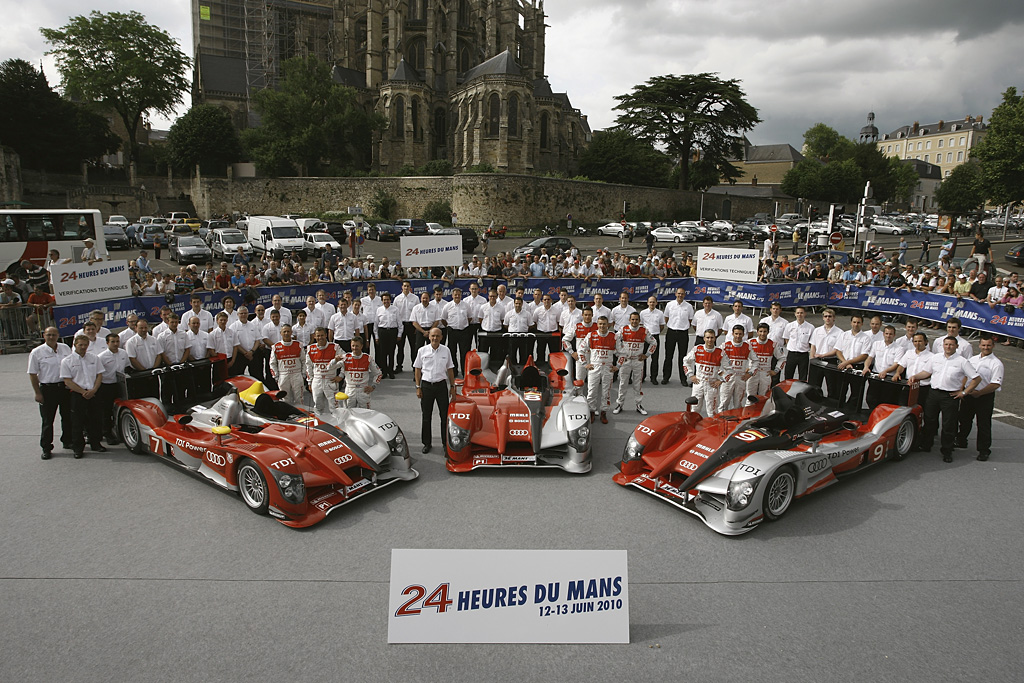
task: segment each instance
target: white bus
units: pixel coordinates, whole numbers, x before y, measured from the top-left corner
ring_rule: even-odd
[[[28,260],[40,265],[45,265],[49,251],[55,249],[59,251],[61,258],[70,258],[77,261],[83,249],[85,238],[92,238],[97,252],[105,259],[109,258],[102,229],[103,221],[99,210],[85,209],[12,209],[0,208],[0,270],[22,273],[21,261]]]

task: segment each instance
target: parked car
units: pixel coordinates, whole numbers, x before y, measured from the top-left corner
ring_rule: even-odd
[[[620,222],[610,222],[597,228],[596,231],[598,235],[620,237],[625,233],[626,229]]]
[[[342,223],[334,222],[324,222],[324,229],[336,239],[340,243],[347,242],[349,234],[347,229]]]
[[[213,259],[209,246],[200,238],[194,235],[172,237],[168,251],[170,259],[180,264],[186,264],[190,263],[203,264]]]
[[[111,215],[108,220],[106,224],[117,226],[123,228],[127,228],[130,224],[126,217],[122,215]]]
[[[125,231],[120,226],[106,223],[103,227],[104,239],[108,250],[119,249],[126,249],[130,247]]]
[[[429,234],[426,222],[422,219],[417,219],[399,218],[394,223],[394,228],[400,235],[421,236]]]
[[[306,256],[319,257],[326,249],[328,245],[337,252],[340,252],[342,246],[333,236],[326,232],[306,232],[304,240],[304,252]]]
[[[652,233],[656,242],[671,242],[675,243],[686,242],[693,242],[697,240],[696,236],[688,230],[679,227],[665,226],[653,228]]]
[[[232,228],[216,229],[211,232],[209,243],[213,257],[224,260],[231,260],[236,253],[240,246],[247,257],[252,255],[253,251],[244,234],[239,230]]]
[[[794,225],[803,221],[805,219],[798,213],[784,213],[775,220],[776,225],[782,224],[789,225]]]
[[[171,212],[168,217],[168,222],[173,223],[179,223],[191,217],[188,212]]]
[[[202,221],[197,218],[188,218],[181,222],[188,226],[194,233],[198,233],[202,225]]]
[[[440,223],[432,222],[426,222],[427,228],[429,234],[440,234],[442,230],[446,230]]]
[[[462,239],[462,247],[464,253],[472,253],[479,246],[479,238],[474,229],[466,228],[441,228],[441,230],[434,234],[441,235],[461,235]]]
[[[549,255],[559,252],[567,252],[573,248],[573,244],[567,237],[544,237],[538,238],[526,244],[516,248],[514,251],[514,256],[526,256],[541,255],[542,249],[546,249]]]
[[[367,239],[373,239],[377,241],[394,241],[398,240],[399,236],[394,226],[386,223],[377,223],[370,227],[367,232]]]
[[[733,241],[739,239],[739,234],[734,228],[712,227],[708,227],[708,239],[714,242]]]
[[[1007,260],[1012,263],[1019,266],[1024,264],[1024,243],[1019,243],[1010,248],[1006,255]]]
[[[802,255],[789,258],[791,264],[795,267],[800,265],[806,261],[813,262],[821,260],[827,261],[834,260],[845,266],[849,261],[850,256],[847,252],[836,250],[818,250]]]
[[[145,249],[152,249],[154,244],[154,237],[159,236],[163,245],[166,245],[167,239],[165,234],[164,225],[153,223],[144,226],[141,232],[136,234],[136,238],[139,242],[141,247]]]

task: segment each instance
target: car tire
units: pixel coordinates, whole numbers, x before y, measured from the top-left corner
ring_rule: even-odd
[[[720,240],[720,236],[716,234],[712,236],[712,241],[715,242],[719,242]]]
[[[903,460],[914,448],[917,438],[918,427],[917,420],[912,416],[907,416],[899,425],[894,442],[894,453],[893,458],[896,460]]]
[[[269,489],[266,478],[258,465],[250,459],[244,457],[239,463],[236,478],[240,496],[244,504],[253,512],[260,515],[267,514],[269,507]]]
[[[142,431],[138,422],[130,410],[125,409],[120,414],[118,421],[118,429],[121,439],[129,450],[133,453],[140,455],[146,454],[149,451],[143,442]]]
[[[791,468],[783,467],[772,474],[765,487],[762,500],[762,510],[766,521],[776,521],[782,517],[788,509],[795,497],[796,479]]]

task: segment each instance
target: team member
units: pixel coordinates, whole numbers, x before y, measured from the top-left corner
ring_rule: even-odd
[[[178,314],[171,313],[168,317],[167,322],[168,327],[163,332],[158,339],[160,343],[165,361],[168,365],[183,363],[189,360],[190,343],[186,331],[180,328]]]
[[[305,313],[305,324],[309,326],[310,338],[313,331],[318,327],[326,327],[329,321],[325,315],[324,310],[317,305],[317,298],[311,295],[306,297],[306,307],[295,314],[297,319],[299,313]],[[295,329],[295,325],[293,323],[293,336],[301,340]]]
[[[95,452],[107,452],[106,448],[102,445],[103,427],[102,404],[97,395],[102,383],[103,368],[97,356],[88,352],[89,339],[84,335],[75,336],[73,353],[62,359],[60,367],[61,377],[71,394],[70,409],[72,421],[71,436],[72,448],[76,459],[83,458],[87,432],[91,450]]]
[[[765,323],[769,325],[769,333],[768,338],[773,342],[774,346],[784,354],[786,345],[784,339],[784,331],[789,322],[785,318],[781,317],[782,306],[777,300],[771,304],[769,315],[762,318],[758,323]],[[775,374],[772,379],[772,385],[777,384],[782,378],[781,366],[776,363],[773,367],[780,371]]]
[[[944,462],[952,462],[952,455],[958,427],[960,401],[966,393],[974,392],[982,378],[970,361],[959,354],[956,338],[948,336],[943,339],[943,353],[934,355],[926,367],[908,378],[911,381],[931,378],[931,385],[925,409],[925,421],[921,441],[921,451],[930,452],[939,428],[939,417],[941,413],[942,425],[940,448]]]
[[[538,334],[551,335],[545,338],[538,338],[536,342],[536,351],[535,362],[540,363],[551,353],[555,352],[559,346],[559,328],[558,324],[559,314],[552,304],[552,296],[543,294],[540,306],[536,307],[533,313],[534,323]]]
[[[78,332],[75,336],[82,335],[86,336],[89,340],[89,352],[95,355],[102,351],[105,347],[104,339],[97,336],[99,327],[97,323],[92,320],[88,320],[83,326],[82,330]]]
[[[226,359],[230,375],[236,374],[234,370],[238,361],[239,351],[237,337],[234,330],[228,326],[229,317],[227,313],[222,311],[215,318],[216,326],[209,336],[208,343],[208,348],[213,352],[213,356],[223,355]]]
[[[53,422],[59,410],[61,422],[61,441],[65,449],[72,448],[71,435],[70,396],[61,376],[61,361],[71,354],[71,350],[66,344],[60,343],[58,330],[54,327],[47,327],[43,333],[44,343],[30,351],[27,371],[36,401],[39,405],[41,424],[40,444],[43,460],[50,459],[53,448]]]
[[[488,353],[491,359],[498,359],[503,363],[506,356],[506,340],[500,336],[503,330],[505,311],[504,307],[497,300],[498,294],[496,290],[490,289],[488,296],[488,302],[477,312],[480,319],[480,330],[487,335],[482,338],[483,343],[477,347]]]
[[[840,379],[845,381],[845,386],[841,385],[836,397],[847,409],[855,412],[860,410],[864,395],[865,378],[861,372],[864,362],[869,356],[871,349],[870,334],[862,330],[863,318],[858,312],[851,316],[851,329],[842,333],[836,344],[836,356],[839,362],[836,370],[845,371],[840,375]],[[847,399],[847,390],[850,391]]]
[[[580,344],[589,334],[597,329],[597,325],[593,320],[593,312],[591,308],[584,308],[581,313],[581,318],[576,324],[571,333],[567,332],[563,334],[563,349],[569,353],[575,361],[575,369],[574,379],[579,380],[585,379],[586,369],[579,353]]]
[[[767,394],[772,385],[774,376],[778,375],[785,363],[784,355],[781,346],[776,346],[773,340],[769,339],[770,327],[767,323],[760,322],[757,329],[757,336],[748,343],[756,359],[750,366],[750,376],[746,384],[746,394],[758,396]]]
[[[440,317],[440,310],[432,301],[429,293],[423,292],[420,296],[420,303],[411,311],[411,318],[413,329],[413,333],[417,337],[413,352],[418,354],[418,349],[429,341],[430,330],[438,326],[438,321]],[[442,341],[445,336],[442,330]]]
[[[418,349],[416,358],[413,364],[417,396],[420,400],[421,408],[421,431],[422,453],[430,453],[432,441],[432,430],[431,423],[434,404],[438,409],[441,427],[442,447],[446,444],[446,426],[448,406],[455,393],[454,365],[449,348],[441,345],[442,333],[440,329],[434,328],[429,331],[429,343]]]
[[[801,381],[806,381],[808,377],[809,356],[810,348],[810,338],[814,331],[814,326],[806,320],[806,309],[802,306],[798,306],[795,310],[795,321],[788,323],[784,329],[783,336],[787,352],[785,368],[785,379],[789,380],[798,375]]]
[[[630,317],[633,313],[637,312],[635,308],[629,304],[628,292],[621,292],[619,296],[619,304],[611,310],[611,315],[610,320],[614,332],[618,333],[623,327],[629,323]]]
[[[229,295],[222,298],[222,303],[223,307],[222,311],[228,316],[227,325],[229,327],[239,320],[238,313],[235,307],[235,298]]]
[[[403,327],[397,307],[392,305],[391,295],[386,292],[381,295],[382,304],[376,310],[373,328],[375,345],[378,350],[378,358],[382,364],[382,371],[385,377],[395,379],[394,369],[396,347],[402,343]]]
[[[337,383],[331,380],[336,377],[337,373],[339,351],[337,345],[328,341],[328,331],[324,328],[318,328],[314,333],[315,343],[306,348],[306,375],[309,381],[315,411],[321,414],[329,414],[337,405],[335,397],[337,390]]]
[[[613,414],[620,414],[625,398],[627,387],[631,382],[638,414],[646,415],[647,411],[642,404],[642,384],[645,362],[649,354],[657,349],[657,340],[651,334],[647,328],[640,325],[640,314],[635,312],[630,315],[629,323],[616,333],[616,351],[619,367],[619,385],[617,401]]]
[[[934,354],[928,349],[928,339],[924,332],[916,332],[914,336],[914,344],[911,350],[904,353],[899,362],[900,366],[892,378],[897,381],[900,377],[909,378],[926,368]],[[924,408],[927,404],[927,399],[931,382],[930,377],[919,380],[917,404]]]
[[[124,373],[130,365],[130,361],[125,350],[120,348],[120,337],[116,334],[111,333],[106,336],[107,348],[97,355],[101,368],[102,377],[98,397],[101,403],[102,431],[109,445],[119,443],[114,430],[113,410],[114,402],[118,395],[118,373]]]
[[[350,311],[347,299],[341,298],[338,302],[337,311],[330,319],[328,327],[328,339],[340,347],[342,351],[346,352],[350,351],[350,340],[356,334],[359,321],[355,315]]]
[[[293,321],[292,312],[287,308],[283,307],[283,300],[280,294],[274,294],[272,297],[272,306],[269,312],[277,311],[280,315],[281,324],[287,324],[291,325]]]
[[[441,317],[448,331],[448,337],[447,344],[452,354],[455,365],[455,375],[465,371],[465,358],[471,347],[472,339],[471,320],[474,314],[473,307],[468,300],[463,299],[461,289],[457,287],[452,289],[452,301],[445,303],[441,311]]]
[[[656,296],[651,295],[647,301],[648,306],[639,312],[641,323],[658,343],[661,331],[664,327],[667,319],[664,312],[657,307],[658,302]],[[650,360],[649,371],[645,362],[644,374],[645,378],[649,378],[652,385],[657,384],[657,375],[660,358],[660,344],[656,343],[653,349],[648,348],[647,353]]]
[[[611,310],[603,304],[603,295],[599,294],[594,294],[592,307],[595,322],[602,316],[606,317],[611,322]]]
[[[270,366],[271,372],[277,383],[280,390],[285,391],[290,403],[301,405],[304,401],[304,395],[305,381],[303,375],[303,370],[305,363],[304,350],[301,344],[293,335],[292,326],[287,324],[282,324],[280,331],[281,338],[273,344],[271,349]]]
[[[563,349],[567,338],[572,336],[577,324],[583,319],[583,311],[577,308],[575,297],[566,294],[566,298],[560,310],[559,317],[559,327],[563,335]],[[570,345],[574,343],[572,339]]]
[[[585,336],[580,343],[578,349],[580,359],[587,371],[587,399],[591,413],[591,423],[599,411],[602,424],[608,424],[606,412],[610,406],[611,386],[613,376],[617,369],[614,363],[614,355],[616,347],[616,336],[610,329],[607,316],[601,316],[597,322],[597,329]]]
[[[743,326],[745,331],[744,338],[746,340],[753,338],[755,334],[754,329],[754,324],[751,318],[743,312],[743,302],[738,299],[733,302],[732,307],[733,312],[724,319],[723,324],[725,330],[732,330],[735,325],[739,324]]]
[[[126,328],[120,332],[118,334],[121,341],[121,348],[124,349],[126,345],[127,340],[136,334],[136,328],[139,318],[135,313],[130,313],[126,319]]]
[[[395,297],[393,305],[397,308],[403,331],[399,337],[404,338],[409,347],[410,361],[414,360],[422,338],[416,331],[412,323],[411,317],[413,309],[419,304],[420,298],[413,294],[411,284],[408,280],[403,280],[401,286],[403,291]],[[405,359],[405,347],[402,343],[397,346],[397,357],[395,369],[396,373],[402,373]]]
[[[707,295],[703,300],[703,308],[695,313],[692,323],[695,329],[697,338],[703,339],[704,332],[709,329],[713,330],[716,334],[716,338],[724,332],[724,322],[721,314],[713,309],[713,298]]]
[[[943,354],[944,340],[948,338],[954,339],[957,344],[957,353],[968,360],[973,356],[973,349],[969,341],[960,336],[961,326],[960,320],[956,317],[949,317],[946,324],[947,336],[936,339],[932,347],[932,352],[938,355]]]
[[[883,340],[882,321],[881,316],[876,314],[871,317],[869,321],[869,329],[866,331],[869,337],[869,348],[874,345],[874,344]]]
[[[895,343],[895,328],[891,325],[886,325],[883,329],[883,339],[872,346],[862,374],[865,378],[873,369],[879,381],[868,383],[867,402],[870,411],[881,403],[895,403],[892,385],[883,384],[886,376],[896,372],[903,355],[901,347]]]
[[[488,299],[480,293],[480,285],[475,280],[469,284],[469,295],[465,297],[469,304],[472,314],[470,324],[470,330],[473,342],[477,349],[479,350],[478,334],[480,329],[480,322],[479,313],[482,306],[488,303]]]
[[[202,307],[202,300],[200,296],[196,295],[192,295],[190,299],[191,309],[183,313],[180,319],[180,324],[187,329],[191,329],[190,322],[191,318],[198,317],[200,321],[201,331],[208,332],[212,331],[215,323],[213,315]]]
[[[898,338],[895,343],[906,353],[911,352],[914,348],[914,342],[913,338],[918,329],[918,323],[916,319],[908,318],[905,323],[905,335]]]
[[[721,348],[716,347],[715,343],[717,336],[716,331],[708,327],[703,334],[704,343],[700,345],[695,345],[685,358],[684,367],[692,387],[691,395],[698,399],[698,403],[695,409],[706,417],[714,414],[718,401],[718,389],[721,383],[720,377],[723,352]]]
[[[683,385],[687,383],[686,374],[684,370],[684,361],[689,349],[689,331],[695,314],[692,305],[685,300],[685,290],[681,287],[676,289],[675,300],[668,303],[665,308],[666,326],[665,355],[664,364],[662,370],[662,385],[668,384],[671,378],[673,367],[672,362],[673,356],[677,354],[678,371]],[[652,376],[656,373],[652,367]]]
[[[510,337],[509,344],[509,357],[513,363],[526,364],[534,340],[527,336],[533,323],[533,316],[524,309],[524,303],[522,298],[518,297],[514,301],[512,309],[506,312],[504,322],[508,332],[513,335],[520,335]]]
[[[722,355],[721,383],[719,387],[719,396],[718,411],[732,410],[744,406],[746,384],[753,374],[752,369],[757,366],[757,356],[746,341],[746,330],[743,324],[735,324],[732,328],[732,339],[727,340],[721,345]]]
[[[830,364],[830,369],[826,370],[816,363],[808,363],[808,383],[816,387],[821,387],[823,376],[825,381],[829,398],[837,399],[839,392],[839,374],[831,370],[837,362],[836,346],[843,332],[835,323],[836,314],[834,310],[826,308],[823,312],[823,325],[814,329],[810,341],[810,359]]]
[[[140,318],[136,327],[136,335],[129,340],[126,345],[126,351],[133,368],[138,371],[154,369],[163,363],[163,351],[161,343],[149,333],[148,321]]]
[[[995,343],[994,338],[986,333],[979,342],[980,353],[969,360],[979,375],[981,380],[973,390],[966,392],[960,409],[958,434],[955,446],[967,449],[967,440],[972,427],[972,422],[976,421],[978,431],[976,441],[978,461],[987,461],[991,453],[991,425],[995,394],[1002,389],[1004,370],[1002,362],[993,354]]]
[[[242,306],[237,310],[238,320],[229,327],[234,333],[235,340],[239,351],[237,355],[235,364],[231,370],[231,374],[236,375],[242,374],[247,370],[256,380],[263,381],[263,371],[261,359],[257,352],[262,345],[262,339],[263,333],[256,320],[250,320],[247,306]]]
[[[201,329],[201,319],[197,316],[193,316],[189,321],[189,328],[186,333],[189,349],[189,359],[196,360],[206,358],[212,355],[212,351],[209,345],[209,333]]]
[[[370,355],[363,352],[363,341],[362,337],[357,336],[352,338],[352,351],[346,354],[340,363],[345,382],[345,391],[348,396],[347,408],[370,408],[370,395],[383,377],[382,373]]]

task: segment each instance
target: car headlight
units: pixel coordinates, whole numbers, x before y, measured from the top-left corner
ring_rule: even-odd
[[[626,444],[622,458],[622,462],[628,462],[639,459],[642,455],[644,446],[637,441],[634,435],[631,434]]]
[[[741,510],[748,506],[753,499],[754,494],[760,481],[761,477],[754,478],[740,481],[731,481],[727,491],[727,505],[730,510],[737,511]]]
[[[448,445],[451,450],[457,452],[462,450],[468,446],[470,437],[470,431],[465,429],[450,421],[448,425]]]
[[[585,424],[576,429],[568,432],[568,440],[571,446],[578,452],[585,452],[589,449],[591,432],[589,425]]]
[[[289,502],[297,504],[302,502],[305,498],[305,491],[304,482],[301,474],[294,474],[272,469],[270,469],[274,477],[283,497]]]
[[[396,456],[405,458],[409,458],[409,453],[407,441],[399,427],[395,438],[389,441],[389,446],[392,456]]]

